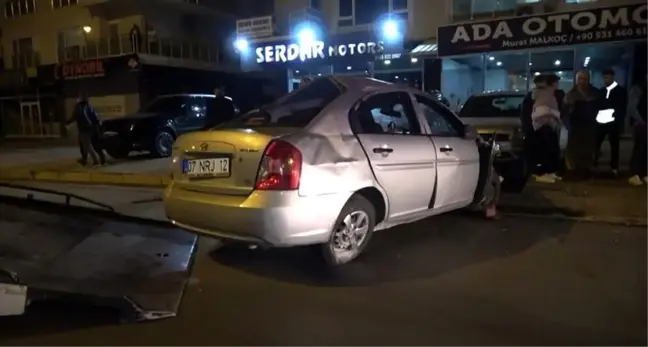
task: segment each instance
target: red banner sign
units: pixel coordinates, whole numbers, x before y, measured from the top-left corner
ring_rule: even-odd
[[[90,60],[86,61],[64,64],[60,65],[58,77],[64,79],[78,79],[85,78],[100,77],[105,76],[104,62],[101,60]]]

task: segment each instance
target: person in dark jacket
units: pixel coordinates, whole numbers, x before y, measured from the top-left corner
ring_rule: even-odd
[[[565,99],[566,109],[566,123],[569,133],[566,154],[566,164],[570,177],[576,179],[586,179],[590,177],[591,173],[591,168],[594,158],[594,151],[596,140],[596,115],[598,111],[598,106],[597,101],[600,91],[591,85],[589,72],[581,71],[576,75],[576,84],[567,94]]]
[[[78,130],[79,144],[81,155],[79,162],[83,165],[87,165],[87,158],[89,154],[94,165],[105,165],[105,156],[98,140],[100,127],[100,120],[96,112],[89,102],[85,95],[80,95],[74,110],[72,119],[68,123],[75,122]]]
[[[648,182],[647,172],[648,170],[648,159],[647,138],[648,128],[647,123],[648,105],[647,90],[648,92],[647,80],[648,76],[644,76],[644,80],[631,89],[629,100],[629,114],[633,131],[633,148],[630,165],[631,176],[628,182],[633,185],[641,185]]]
[[[614,175],[618,175],[619,161],[619,149],[620,133],[623,127],[627,108],[627,94],[625,89],[615,81],[615,74],[612,69],[608,69],[603,72],[604,87],[599,92],[599,96],[598,101],[599,105],[596,120],[597,134],[595,152],[594,167],[597,167],[603,142],[608,139],[610,145],[611,157],[611,168]]]
[[[224,88],[215,88],[214,91],[215,97],[212,105],[211,112],[208,112],[208,118],[206,124],[206,128],[209,129],[214,127],[219,124],[230,121],[235,118],[236,114],[236,110],[232,100],[226,97],[224,92]]]

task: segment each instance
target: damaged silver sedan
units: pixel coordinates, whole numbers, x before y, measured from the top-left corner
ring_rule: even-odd
[[[325,259],[332,265],[348,263],[364,251],[375,231],[492,200],[495,193],[485,188],[492,172],[489,150],[481,156],[475,133],[433,97],[420,91],[369,78],[347,77],[323,77],[271,104],[250,112],[239,119],[210,130],[186,135],[177,139],[172,156],[172,183],[165,189],[164,200],[167,217],[177,226],[197,233],[231,241],[274,247],[318,245]]]

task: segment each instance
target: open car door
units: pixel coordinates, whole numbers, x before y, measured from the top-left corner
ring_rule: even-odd
[[[176,315],[189,276],[198,237],[173,227],[168,223],[125,216],[115,212],[107,205],[104,210],[37,201],[32,198],[32,194],[27,191],[26,198],[0,195],[0,315],[19,315],[29,309],[29,304],[40,300],[61,298],[74,299],[93,305],[123,308],[127,319],[139,321],[171,317]],[[45,190],[0,183],[3,189],[9,188],[41,191]],[[68,204],[75,197],[65,193]],[[56,192],[49,191],[53,194],[65,194]]]

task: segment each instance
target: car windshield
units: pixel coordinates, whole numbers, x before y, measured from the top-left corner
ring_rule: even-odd
[[[185,102],[186,98],[182,96],[163,96],[153,99],[149,104],[142,108],[141,112],[152,113],[157,113],[167,111],[177,110],[181,109]]]
[[[459,114],[461,118],[493,118],[500,117],[511,118],[520,116],[520,107],[524,98],[524,95],[481,95],[471,97],[466,101]]]
[[[270,126],[291,127],[306,127],[322,110],[343,93],[342,88],[328,78],[322,78],[314,81],[308,85],[297,90],[283,97],[272,103],[255,110],[250,111],[241,117],[229,122],[217,126],[217,128],[262,127]]]

